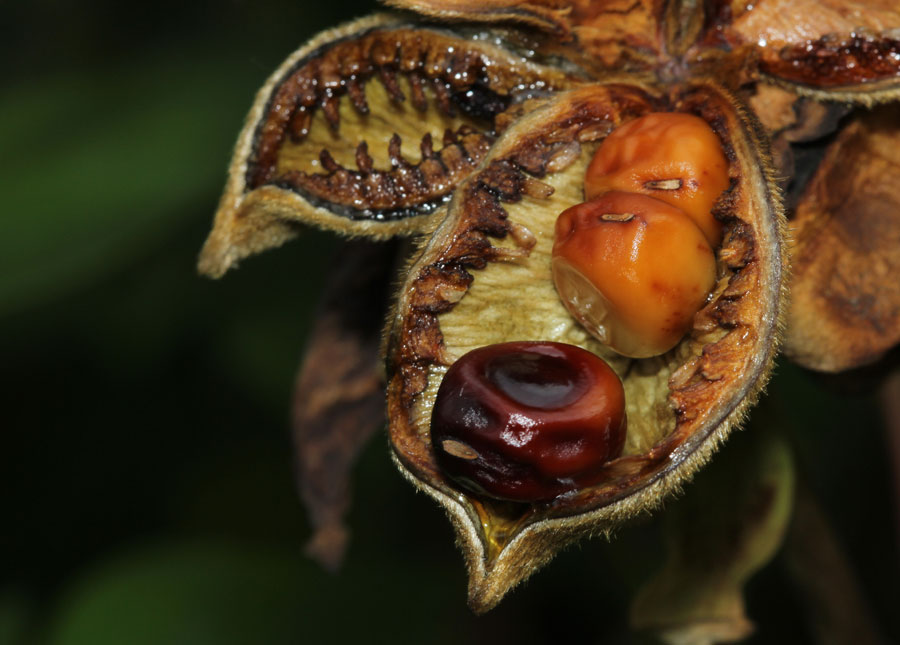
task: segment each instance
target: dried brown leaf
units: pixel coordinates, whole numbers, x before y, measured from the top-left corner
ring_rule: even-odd
[[[789,315],[786,351],[795,361],[809,368],[831,372],[840,371],[874,361],[900,340],[900,222],[900,109],[887,107],[858,117],[848,125],[831,147],[802,199],[792,224],[794,234],[792,304]]]
[[[340,565],[348,538],[342,519],[350,505],[350,471],[360,451],[372,434],[384,425],[383,379],[378,368],[381,323],[385,307],[386,287],[397,245],[358,241],[344,243],[327,276],[324,296],[297,379],[293,401],[292,420],[299,491],[308,510],[315,532],[307,547],[307,552],[327,569],[334,570]]]

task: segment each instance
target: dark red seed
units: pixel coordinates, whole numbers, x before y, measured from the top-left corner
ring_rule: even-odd
[[[452,479],[464,487],[490,497],[518,501],[541,501],[595,483],[602,467],[622,452],[626,429],[623,386],[617,376],[601,358],[576,346],[549,342],[514,342],[488,346],[469,352],[450,367],[439,388],[432,415],[431,438],[439,466]]]

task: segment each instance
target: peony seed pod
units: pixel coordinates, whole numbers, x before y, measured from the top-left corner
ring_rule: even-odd
[[[494,145],[480,168],[459,187],[448,213],[414,261],[402,286],[390,329],[388,406],[391,440],[396,461],[408,478],[447,509],[458,531],[470,570],[470,602],[479,612],[490,608],[512,587],[570,539],[606,528],[656,504],[693,474],[746,411],[766,379],[774,354],[783,290],[782,215],[769,177],[759,157],[755,130],[724,92],[706,84],[662,95],[648,86],[609,84],[562,92],[542,102],[510,127]],[[660,106],[697,114],[722,125],[718,135],[735,160],[728,169],[737,182],[727,195],[723,241],[715,261],[715,284],[701,286],[702,308],[692,316],[689,330],[664,356],[636,359],[618,355],[588,333],[559,300],[552,279],[553,241],[558,214],[582,202],[582,179],[596,148],[597,125],[660,110]],[[592,483],[553,498],[510,507],[461,486],[441,466],[429,434],[439,386],[449,367],[474,348],[521,340],[574,344],[603,358],[622,379],[629,428],[621,456],[604,464]],[[700,230],[685,218],[707,257],[711,250]]]
[[[601,2],[474,0],[386,0],[407,13],[371,16],[322,33],[290,56],[262,87],[239,136],[225,191],[199,262],[201,272],[217,278],[247,256],[284,243],[307,225],[375,240],[406,234],[422,241],[396,265],[403,267],[385,335],[389,430],[393,458],[404,476],[448,512],[469,568],[469,605],[483,613],[567,544],[584,536],[607,533],[629,518],[653,509],[688,480],[744,417],[767,380],[779,345],[788,275],[782,195],[797,209],[801,297],[793,301],[792,324],[815,328],[827,314],[825,334],[793,329],[791,354],[820,369],[842,369],[871,359],[898,342],[895,290],[883,289],[896,255],[890,236],[900,205],[891,168],[898,166],[896,117],[890,111],[874,129],[851,125],[825,155],[809,187],[793,144],[816,141],[823,148],[847,107],[896,102],[900,95],[900,10],[883,2],[849,15],[837,0],[819,2],[825,20],[810,20],[801,4],[779,1],[749,4],[638,2],[624,10]],[[439,385],[452,366],[474,349],[521,341],[573,345],[606,361],[622,382],[628,426],[623,447],[585,480],[560,494],[511,501],[484,496],[441,465],[441,422],[432,423]],[[689,197],[675,206],[694,216],[715,252],[715,284],[682,336],[666,354],[645,358],[621,357],[588,333],[560,301],[552,280],[554,225],[559,214],[584,201],[586,177],[590,193],[624,189],[659,199]],[[351,462],[363,435],[349,407],[373,427],[381,423],[370,398],[375,369],[362,364],[376,353],[355,316],[344,316],[360,275],[349,275],[333,291],[314,342],[318,359],[336,370],[324,384],[302,379],[311,390],[297,400],[295,417],[321,431],[305,433],[300,452],[314,442]],[[674,127],[658,125],[665,118],[695,124],[689,139],[709,142],[687,166],[671,168]],[[344,503],[329,493],[309,501],[322,539],[339,534]],[[650,165],[650,174],[630,179],[614,161],[633,147],[631,162]],[[300,468],[303,491],[331,490],[320,481]],[[381,313],[372,307],[366,333],[377,336]],[[364,257],[346,267],[371,275]],[[360,405],[340,407],[335,392]],[[849,319],[860,334],[844,334]],[[705,189],[691,196],[692,180]],[[884,301],[882,309],[857,305]],[[341,436],[332,444],[324,428]]]

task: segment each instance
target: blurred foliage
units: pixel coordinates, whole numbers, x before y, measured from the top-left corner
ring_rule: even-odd
[[[747,581],[770,560],[781,545],[789,523],[794,499],[794,470],[793,459],[784,437],[761,428],[752,433],[742,433],[731,440],[739,448],[722,452],[698,477],[690,495],[668,510],[662,519],[666,558],[663,567],[637,593],[631,608],[632,625],[659,633],[666,643],[716,643],[742,640],[754,630],[746,614],[743,596]]]
[[[300,555],[309,530],[293,489],[286,405],[319,288],[318,269],[336,245],[330,236],[311,232],[286,248],[246,262],[241,270],[217,283],[196,278],[192,267],[220,193],[231,146],[257,87],[282,58],[318,30],[374,9],[371,2],[306,3],[275,0],[133,3],[54,1],[4,4],[0,9],[0,171],[4,184],[3,235],[0,241],[0,404],[5,413],[0,440],[3,529],[0,534],[0,643],[350,643],[365,639],[403,643],[537,643],[555,641],[633,642],[626,624],[629,597],[663,560],[656,518],[622,529],[613,543],[591,542],[566,553],[487,616],[476,619],[466,608],[464,571],[444,517],[395,475],[382,438],[368,448],[357,471],[350,555],[342,573],[329,577]],[[825,381],[785,364],[746,432],[762,426],[790,437],[809,486],[822,499],[884,631],[900,641],[896,578],[898,560],[887,459],[872,388]],[[801,600],[778,560],[749,584],[749,615],[759,624],[754,643],[810,643]],[[737,440],[723,450],[741,450]]]

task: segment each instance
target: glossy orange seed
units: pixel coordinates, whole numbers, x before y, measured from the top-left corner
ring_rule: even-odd
[[[713,251],[699,227],[679,209],[657,199],[640,194],[611,191],[594,200],[571,207],[562,213],[557,220],[552,258],[552,276],[565,308],[594,336],[622,355],[639,358],[661,354],[673,348],[689,329],[694,316],[706,301],[716,279],[716,266]]]
[[[702,229],[713,248],[721,242],[722,226],[712,215],[711,210],[721,194],[730,184],[728,164],[719,138],[704,120],[691,114],[673,113],[652,113],[626,123],[608,135],[596,152],[586,172],[585,181],[585,197],[589,200],[611,190],[643,193],[682,209]]]

